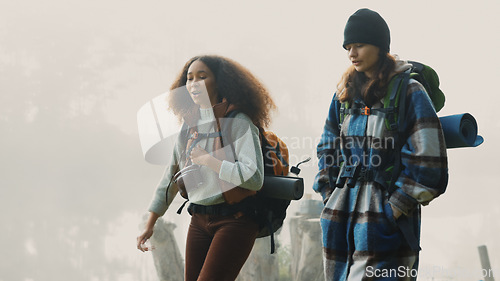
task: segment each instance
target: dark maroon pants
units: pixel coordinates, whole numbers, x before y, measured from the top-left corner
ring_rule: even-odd
[[[187,236],[186,249],[185,281],[234,281],[249,255],[253,247],[258,230],[258,225],[252,220],[246,217],[235,218],[232,216],[219,216],[194,213],[192,217]]]

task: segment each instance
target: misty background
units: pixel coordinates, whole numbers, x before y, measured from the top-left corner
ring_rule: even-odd
[[[479,272],[480,268],[477,246],[484,244],[488,246],[492,266],[500,275],[500,215],[498,173],[498,147],[500,132],[498,79],[500,72],[499,1],[343,1],[185,1],[46,1],[2,1],[0,8],[0,238],[0,281],[89,280],[156,280],[151,254],[136,250],[135,241],[141,230],[139,225],[165,168],[148,164],[143,157],[137,131],[136,113],[142,105],[168,90],[176,75],[188,59],[198,54],[218,54],[234,59],[251,70],[269,89],[278,107],[270,129],[288,142],[292,159],[315,158],[315,146],[322,130],[333,92],[342,73],[350,65],[342,44],[344,23],[358,8],[367,7],[378,11],[391,28],[391,53],[431,65],[438,72],[447,101],[439,116],[468,112],[475,116],[485,143],[478,148],[449,150],[450,179],[447,192],[423,209],[421,270],[459,270]],[[176,235],[178,245],[183,253],[189,216],[174,214],[181,202],[178,198],[163,218],[177,224]],[[317,162],[301,165],[307,194],[320,199],[311,189]],[[279,236],[285,243],[290,237],[285,228]],[[295,201],[291,207],[290,216],[297,205]],[[423,275],[418,280],[431,280]]]

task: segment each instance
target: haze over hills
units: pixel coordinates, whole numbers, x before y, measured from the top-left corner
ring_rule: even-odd
[[[349,15],[364,5],[378,11],[387,19],[392,33],[391,50],[402,57],[427,62],[438,71],[448,101],[440,116],[470,111],[475,117],[486,143],[475,149],[449,150],[450,182],[447,192],[423,209],[421,268],[463,269],[473,271],[479,268],[477,245],[488,245],[492,267],[500,269],[499,217],[497,172],[499,165],[497,161],[500,133],[496,107],[500,100],[495,85],[498,75],[500,39],[496,37],[500,24],[497,14],[500,4],[493,1],[471,2],[442,1],[438,3],[413,5],[410,11],[397,1],[369,1],[339,4],[323,1],[314,4],[296,1],[252,1],[236,5],[229,1],[220,1],[217,5],[200,1],[185,3],[154,2],[146,4],[118,1],[90,1],[70,3],[62,0],[5,2],[0,12],[0,120],[1,136],[0,179],[1,232],[0,280],[66,280],[69,275],[75,280],[155,280],[151,260],[134,249],[141,217],[146,210],[164,168],[146,163],[143,158],[137,132],[136,112],[143,104],[167,91],[176,74],[190,57],[203,53],[214,53],[230,57],[246,66],[262,80],[270,90],[278,107],[271,129],[287,141],[294,159],[315,158],[315,149],[337,81],[348,63],[341,45],[343,27]],[[189,215],[178,216],[170,209],[165,217],[177,224],[176,235],[182,252]],[[301,167],[308,194],[316,171],[313,161]],[[286,242],[287,234],[282,232],[280,237]]]

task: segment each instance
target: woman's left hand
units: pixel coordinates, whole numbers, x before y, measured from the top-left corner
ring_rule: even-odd
[[[192,149],[190,156],[192,163],[199,165],[207,166],[212,156],[198,145]]]
[[[197,146],[192,149],[190,156],[190,158],[193,164],[201,165],[207,167],[219,175],[222,163],[222,162],[197,145]]]

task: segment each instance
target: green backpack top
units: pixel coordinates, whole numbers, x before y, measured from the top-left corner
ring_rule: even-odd
[[[398,106],[403,103],[400,100],[400,93],[402,92],[406,93],[407,88],[410,78],[414,79],[423,85],[434,106],[437,113],[444,107],[445,101],[445,95],[439,88],[439,78],[435,70],[425,64],[413,61],[408,61],[412,66],[411,68],[393,77],[388,86],[387,94],[383,101],[383,108],[376,109],[364,108],[348,108],[350,107],[348,102],[342,103],[340,110],[340,125],[347,114],[355,114],[368,115],[372,114],[385,116],[386,126],[389,130],[397,130],[399,121],[398,116],[404,116],[404,107]],[[406,96],[404,94],[402,100],[405,100]]]
[[[440,83],[439,78],[436,72],[431,67],[421,63],[413,61],[408,62],[413,65],[411,70],[410,77],[416,80],[422,84],[426,90],[429,96],[433,103],[436,112],[438,112],[444,107],[445,101],[445,96],[443,92],[439,88]]]

